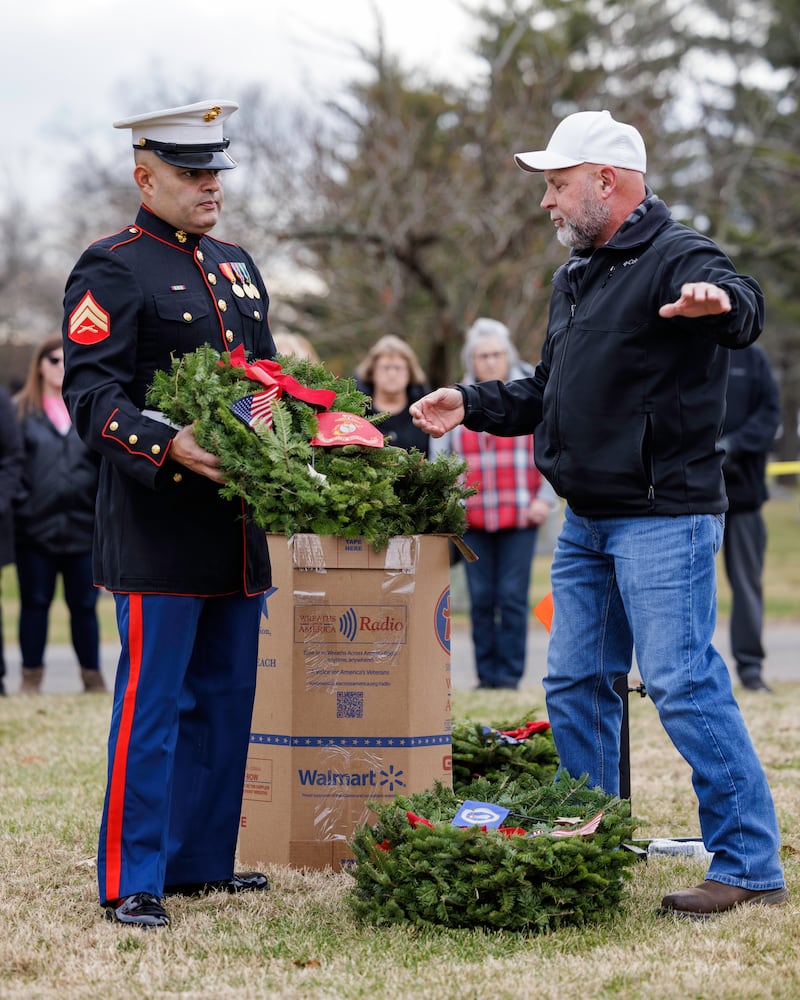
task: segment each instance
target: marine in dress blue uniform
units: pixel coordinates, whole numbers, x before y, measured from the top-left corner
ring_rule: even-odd
[[[145,926],[165,926],[169,921],[160,899],[172,891],[193,892],[209,886],[234,891],[267,886],[258,872],[236,877],[233,870],[256,672],[258,623],[264,592],[272,583],[265,534],[249,520],[242,501],[221,499],[217,483],[188,464],[180,446],[186,435],[146,408],[145,396],[155,371],[169,368],[173,359],[208,343],[222,352],[242,345],[251,358],[273,357],[275,352],[268,322],[268,294],[255,262],[242,247],[209,237],[223,199],[218,171],[234,167],[221,126],[238,105],[228,101],[208,101],[119,121],[114,127],[131,128],[138,161],[134,174],[144,199],[134,224],[89,246],[68,278],[64,302],[65,396],[78,434],[102,456],[93,555],[95,583],[114,592],[121,643],[109,740],[108,779],[98,847],[98,893],[110,919]]]

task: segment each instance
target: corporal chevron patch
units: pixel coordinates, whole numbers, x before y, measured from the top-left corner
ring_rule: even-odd
[[[97,344],[110,336],[110,317],[108,312],[99,305],[90,291],[88,291],[70,314],[68,326],[68,336],[71,341],[84,345]]]

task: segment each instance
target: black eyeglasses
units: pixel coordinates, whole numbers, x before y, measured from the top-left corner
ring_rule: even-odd
[[[46,355],[45,358],[51,365],[56,365],[63,364],[64,360],[63,355]]]

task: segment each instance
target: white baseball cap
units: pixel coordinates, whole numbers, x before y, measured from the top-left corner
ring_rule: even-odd
[[[545,150],[518,153],[513,156],[519,168],[533,172],[566,168],[588,162],[634,170],[642,173],[646,172],[646,149],[641,135],[633,126],[614,120],[608,110],[574,113],[563,120],[556,128]]]
[[[223,136],[223,122],[239,108],[236,102],[225,100],[208,100],[189,105],[140,114],[113,122],[114,128],[131,128],[134,149],[150,149],[161,159],[176,166],[210,170],[229,169],[236,166],[236,162],[225,151],[231,141]]]

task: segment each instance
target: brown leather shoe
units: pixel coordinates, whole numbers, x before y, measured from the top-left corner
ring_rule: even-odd
[[[102,673],[98,670],[89,670],[81,667],[81,678],[85,692],[97,693],[107,691]]]
[[[26,667],[22,666],[22,679],[20,691],[21,694],[39,694],[41,691],[41,687],[44,671],[44,666],[30,667]]]
[[[695,919],[703,919],[745,904],[780,905],[788,900],[788,891],[785,887],[758,891],[732,886],[709,879],[694,888],[673,893],[664,897],[661,903],[661,911]]]

